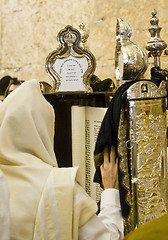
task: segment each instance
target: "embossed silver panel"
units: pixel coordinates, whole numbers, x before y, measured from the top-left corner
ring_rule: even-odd
[[[164,80],[159,89],[153,82],[143,81],[132,85],[127,92],[128,96],[129,128],[130,148],[128,151],[130,152],[131,168],[131,174],[132,196],[133,206],[134,222],[137,226],[158,217],[167,212],[167,172],[167,136],[166,113],[166,98],[164,88]]]

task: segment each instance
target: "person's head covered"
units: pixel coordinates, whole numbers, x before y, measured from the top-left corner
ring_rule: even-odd
[[[92,218],[97,210],[96,202],[91,199],[80,186],[75,187],[79,177],[77,175],[78,167],[68,168],[58,168],[53,147],[54,139],[54,110],[50,104],[46,101],[41,92],[39,83],[35,80],[30,80],[24,82],[21,86],[7,96],[4,101],[0,104],[0,166],[7,180],[10,194],[10,239],[78,239],[78,229]]]
[[[54,137],[54,128],[55,124],[54,111],[51,105],[46,101],[41,92],[39,83],[35,80],[30,80],[25,82],[18,88],[14,91],[1,103],[0,112],[0,147],[1,145],[0,153],[1,157],[0,160],[3,165],[3,161],[8,162],[8,164],[21,165],[36,165],[38,161],[44,162],[53,166],[57,164],[53,147]]]

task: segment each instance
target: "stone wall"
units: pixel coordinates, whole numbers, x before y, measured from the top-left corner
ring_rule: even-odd
[[[161,38],[168,44],[168,27],[167,0],[136,0],[132,1],[128,0],[0,0],[1,13],[0,30],[0,78],[8,74],[21,80],[28,80],[34,78],[40,81],[46,81],[52,84],[52,81],[47,74],[45,70],[45,63],[47,55],[53,50],[58,48],[57,35],[60,30],[69,24],[78,29],[80,23],[84,23],[89,33],[89,37],[87,43],[89,49],[95,56],[97,64],[95,74],[102,79],[109,77],[115,81],[114,54],[116,41],[115,38],[115,31],[117,18],[121,18],[128,23],[129,23],[132,29],[132,36],[130,40],[144,48],[147,43],[150,39],[150,35],[148,29],[150,25],[151,13],[154,8],[157,10],[159,20],[159,24],[162,28],[161,33]],[[163,68],[168,67],[168,56],[161,56],[161,63]],[[153,58],[149,58],[149,66],[145,77],[149,77],[150,67],[153,66]]]

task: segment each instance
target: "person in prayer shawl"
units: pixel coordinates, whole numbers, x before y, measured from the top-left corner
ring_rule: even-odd
[[[101,167],[102,179],[104,190],[101,196],[101,210],[99,216],[96,215],[97,209],[97,205],[87,194],[80,184],[80,179],[78,167],[64,168],[58,168],[53,146],[54,144],[54,134],[55,118],[54,111],[51,105],[46,101],[41,92],[39,83],[35,80],[30,80],[24,82],[21,86],[7,96],[4,101],[0,104],[0,166],[7,180],[10,194],[10,239],[15,240],[63,240],[92,239],[101,240],[110,239],[117,240],[123,238],[123,222],[120,205],[118,185],[118,172],[115,162],[115,149],[111,147],[110,158],[109,162],[109,153],[106,147],[104,151],[104,162]]]
[[[9,240],[9,236],[10,222],[9,202],[9,195],[7,182],[4,176],[4,175],[0,169],[0,239],[3,240]]]

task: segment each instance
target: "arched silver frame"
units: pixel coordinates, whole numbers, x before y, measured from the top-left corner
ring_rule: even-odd
[[[52,79],[54,83],[54,92],[92,92],[89,82],[89,80],[95,70],[96,64],[95,58],[93,54],[89,51],[80,47],[79,44],[81,40],[81,35],[79,31],[68,24],[64,29],[59,32],[57,37],[60,47],[49,54],[46,60],[46,65],[45,63],[46,70],[49,75]],[[73,62],[73,65],[68,64]],[[71,68],[67,67],[71,65]]]

